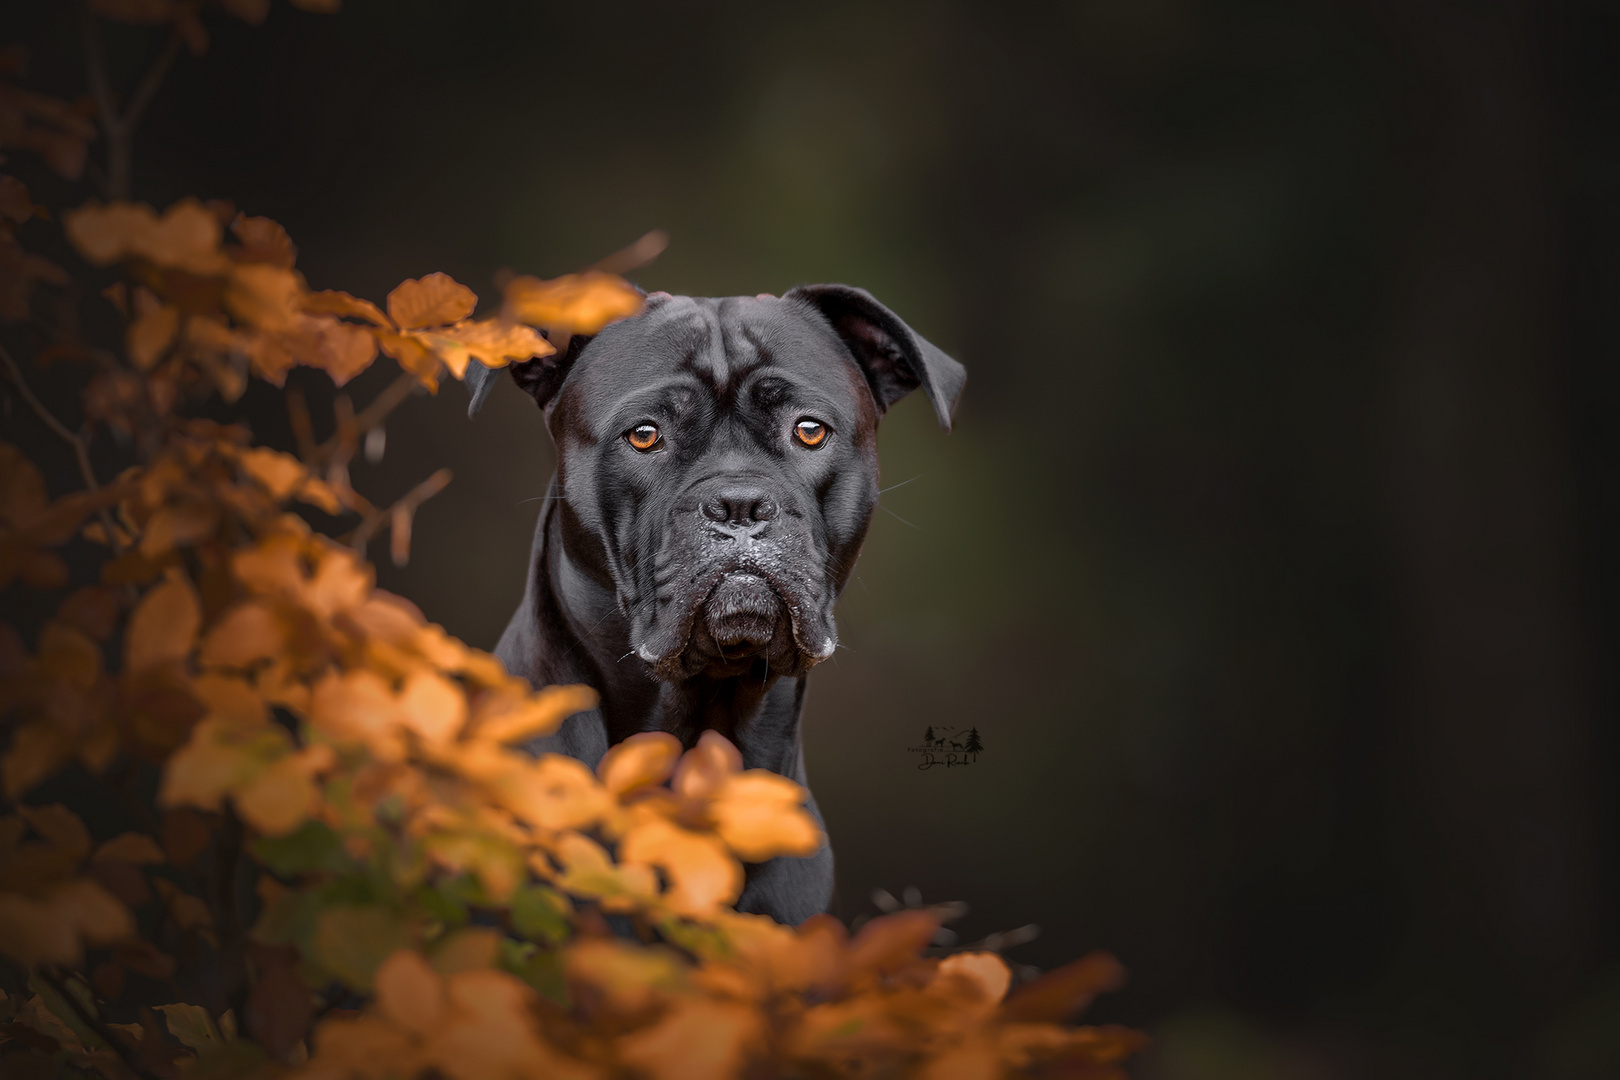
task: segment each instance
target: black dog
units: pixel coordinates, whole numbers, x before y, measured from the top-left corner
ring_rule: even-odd
[[[746,768],[763,767],[806,784],[799,724],[808,669],[831,656],[837,643],[832,609],[857,557],[878,501],[877,423],[883,411],[914,388],[923,388],[946,430],[966,377],[963,369],[861,289],[838,285],[798,287],[781,297],[707,299],[651,294],[642,313],[569,343],[563,354],[513,366],[513,376],[540,404],[557,449],[558,465],[536,531],[525,596],[495,650],[509,670],[534,684],[585,683],[601,692],[601,708],[572,718],[532,749],[564,753],[595,767],[609,746],[639,731],[668,730],[690,747],[705,729],[716,729],[738,745]],[[738,907],[795,924],[827,907],[832,894],[833,856],[826,845],[815,856],[751,865]],[[494,374],[474,364],[472,415],[488,394]]]

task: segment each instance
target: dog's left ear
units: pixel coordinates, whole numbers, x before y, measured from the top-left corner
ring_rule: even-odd
[[[930,400],[942,427],[947,431],[967,377],[963,366],[934,346],[863,289],[840,284],[801,285],[784,294],[783,299],[805,301],[826,318],[863,370],[881,413],[912,390],[921,387]]]
[[[515,382],[544,409],[554,396],[581,351],[594,335],[575,334],[570,336],[567,344],[558,353],[521,363],[510,364],[508,368]],[[499,370],[488,368],[478,362],[470,362],[464,377],[469,392],[468,417],[472,419],[483,406],[500,374]]]

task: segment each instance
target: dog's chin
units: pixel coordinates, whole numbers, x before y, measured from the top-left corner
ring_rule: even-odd
[[[719,575],[708,592],[699,596],[690,611],[689,635],[663,655],[642,653],[660,679],[679,681],[702,675],[713,678],[798,676],[831,653],[831,638],[815,653],[804,650],[798,640],[792,607],[766,577],[740,569]]]
[[[735,677],[763,668],[781,673],[799,666],[789,610],[767,580],[753,573],[735,572],[722,576],[696,610],[683,664],[686,670],[715,677]]]

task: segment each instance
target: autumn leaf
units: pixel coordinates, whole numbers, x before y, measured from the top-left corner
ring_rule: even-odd
[[[477,297],[472,291],[442,272],[436,272],[419,279],[408,279],[393,290],[387,298],[388,314],[399,328],[407,330],[455,323],[471,315],[477,303]]]
[[[201,621],[201,610],[197,595],[189,581],[176,572],[171,572],[163,582],[148,592],[134,609],[125,638],[125,667],[132,672],[157,664],[185,659],[196,640]]]
[[[135,292],[136,317],[126,330],[126,347],[131,361],[140,371],[149,371],[166,352],[176,339],[180,324],[180,311],[173,306],[162,302],[148,290],[139,287]]]
[[[791,780],[766,770],[756,769],[727,777],[708,806],[708,813],[719,835],[738,856],[749,862],[759,862],[778,856],[807,856],[815,853],[825,842],[825,836],[801,805],[807,792]]]
[[[746,1059],[764,1042],[763,1017],[753,1006],[741,1002],[695,999],[679,1001],[653,1024],[618,1039],[618,1057],[644,1075],[659,1080],[684,1080],[701,1077],[741,1076]]]
[[[36,897],[0,891],[0,952],[29,967],[44,963],[76,965],[82,961],[84,945],[105,945],[134,934],[134,923],[129,911],[99,884],[83,877],[51,885]]]
[[[1095,952],[1049,972],[1022,986],[1006,1000],[1001,1011],[1002,1019],[1009,1021],[1060,1021],[1086,1007],[1100,993],[1117,989],[1124,983],[1125,969],[1114,957],[1104,952]]]
[[[304,311],[313,314],[322,314],[361,319],[379,328],[390,329],[394,325],[374,303],[339,290],[313,292],[304,298]]]
[[[283,624],[270,605],[261,601],[250,601],[237,606],[226,613],[204,638],[198,656],[198,663],[205,667],[244,668],[279,655],[287,639]]]
[[[666,732],[644,732],[632,735],[609,749],[598,765],[597,772],[607,790],[618,798],[644,787],[663,783],[669,776],[682,751],[680,740]]]
[[[681,828],[662,818],[653,818],[631,829],[619,842],[619,858],[625,864],[644,864],[661,869],[671,884],[663,896],[671,909],[681,914],[704,915],[724,904],[731,904],[740,894],[743,882],[742,868],[715,837]]]
[[[222,230],[218,218],[195,199],[188,198],[174,204],[160,218],[149,205],[119,202],[103,205],[94,201],[64,215],[64,228],[70,241],[90,263],[101,267],[126,258],[144,259],[156,265],[206,276],[221,274],[230,269],[230,263],[220,248]]]
[[[569,334],[594,334],[613,321],[635,314],[641,310],[644,300],[641,292],[616,275],[599,272],[585,272],[546,281],[528,276],[517,276],[505,288],[505,313],[513,320]]]
[[[291,269],[296,261],[296,250],[285,229],[278,223],[268,218],[238,214],[231,223],[231,230],[240,245],[229,250],[230,256],[237,262],[256,262]],[[269,0],[228,0],[227,5],[237,14],[236,8],[245,5],[255,8],[259,13],[256,21],[263,21],[263,12],[268,10]]]
[[[502,743],[516,743],[552,733],[567,717],[597,707],[600,697],[592,687],[576,684],[546,687],[535,693],[518,696],[492,695],[489,701],[481,703],[476,720],[476,730],[479,737]]]
[[[405,948],[390,954],[376,970],[375,979],[377,1007],[382,1016],[404,1031],[430,1032],[439,1025],[448,1007],[446,991],[443,979],[419,953]]]

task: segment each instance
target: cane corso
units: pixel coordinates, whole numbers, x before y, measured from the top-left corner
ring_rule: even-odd
[[[495,650],[508,669],[535,684],[586,683],[600,691],[600,708],[571,718],[532,749],[568,754],[594,767],[610,746],[639,731],[668,730],[690,747],[705,729],[717,729],[739,747],[746,768],[762,767],[807,784],[799,725],[808,670],[831,656],[838,642],[832,608],[852,569],[878,503],[877,425],[883,412],[913,389],[922,388],[947,431],[966,372],[865,291],[844,285],[814,285],[773,297],[696,298],[652,293],[640,314],[608,326],[593,338],[573,337],[559,354],[512,366],[512,375],[541,408],[557,450],[557,466],[537,525],[525,595]],[[833,887],[833,855],[826,845],[818,854],[751,865],[738,907],[794,924],[827,908]],[[488,394],[494,375],[475,364],[471,415]]]

